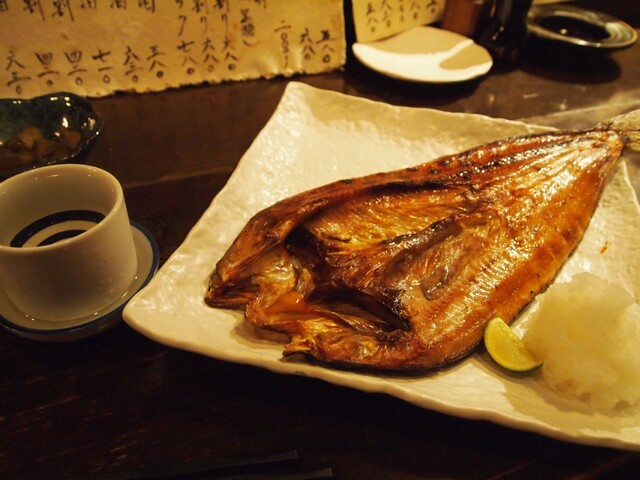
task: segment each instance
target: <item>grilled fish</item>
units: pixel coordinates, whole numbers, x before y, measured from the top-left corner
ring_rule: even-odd
[[[579,243],[596,208],[609,173],[622,151],[626,138],[619,128],[602,126],[591,130],[537,134],[499,141],[405,169],[339,181],[289,197],[254,215],[237,237],[212,272],[205,300],[211,307],[244,309],[246,320],[256,326],[285,333],[290,339],[283,352],[285,356],[297,354],[339,367],[390,370],[425,370],[448,364],[470,353],[480,344],[486,323],[496,315],[510,323],[535,295],[544,290]]]

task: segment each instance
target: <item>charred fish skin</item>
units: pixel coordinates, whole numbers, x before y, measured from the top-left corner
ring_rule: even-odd
[[[394,370],[425,370],[444,365],[467,355],[480,343],[485,324],[496,315],[510,323],[531,300],[550,283],[580,241],[598,203],[608,175],[623,149],[624,140],[616,130],[600,128],[588,131],[547,133],[503,140],[406,169],[335,182],[282,200],[258,213],[247,224],[217,264],[205,300],[212,308],[244,308],[246,320],[257,326],[286,333],[291,340],[284,350],[285,357],[300,353],[326,363],[355,368]]]

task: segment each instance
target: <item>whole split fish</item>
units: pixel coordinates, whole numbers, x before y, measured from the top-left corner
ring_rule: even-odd
[[[628,140],[628,120],[583,131],[536,134],[498,141],[409,168],[339,181],[289,197],[254,215],[215,267],[205,300],[212,307],[244,309],[246,320],[256,326],[285,333],[290,338],[283,355],[301,354],[340,367],[397,370],[429,369],[447,364],[468,354],[480,344],[485,326],[496,315],[510,323],[527,304],[550,283],[580,241],[597,206],[607,178]]]

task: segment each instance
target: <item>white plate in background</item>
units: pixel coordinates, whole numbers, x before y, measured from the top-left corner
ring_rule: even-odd
[[[352,48],[355,57],[364,65],[377,72],[387,76],[408,81],[434,83],[449,83],[465,81],[479,77],[485,74],[491,69],[493,62],[487,50],[470,39],[457,33],[429,26],[419,26],[401,32],[388,38],[368,43],[353,43]]]

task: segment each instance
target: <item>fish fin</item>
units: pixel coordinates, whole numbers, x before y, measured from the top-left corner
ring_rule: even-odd
[[[625,147],[637,153],[640,153],[640,108],[614,117],[598,124],[598,128],[610,129],[618,132],[625,137]]]

